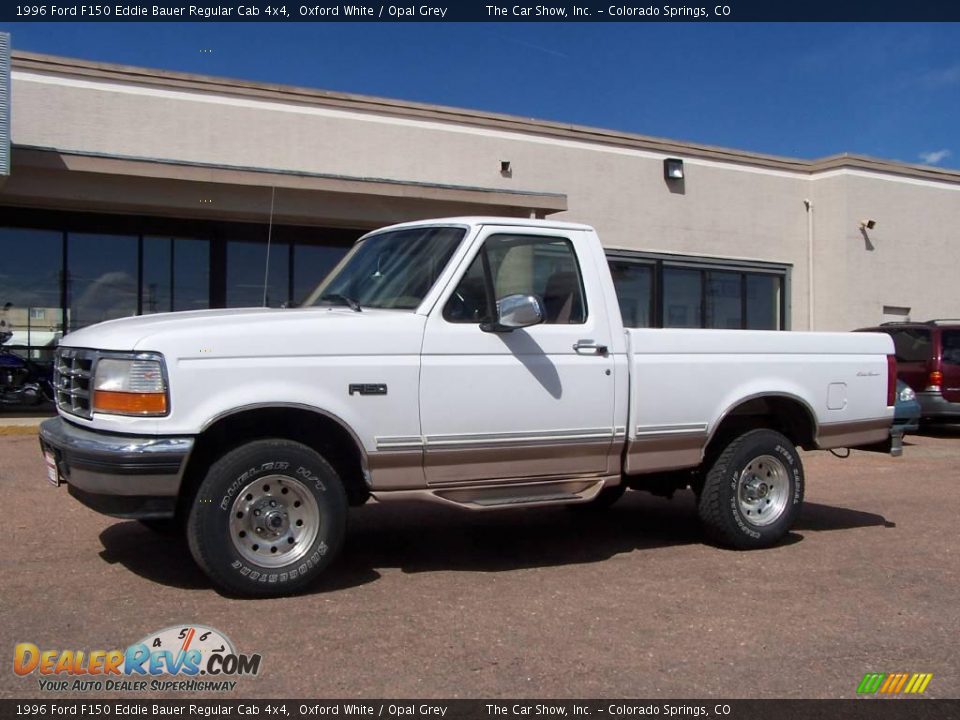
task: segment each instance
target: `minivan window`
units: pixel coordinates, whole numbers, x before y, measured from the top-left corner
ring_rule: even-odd
[[[960,365],[960,331],[956,330],[944,330],[942,333],[942,362],[955,365]]]
[[[931,334],[929,330],[917,328],[905,328],[888,331],[894,341],[896,360],[903,363],[912,362],[925,362],[931,358]]]

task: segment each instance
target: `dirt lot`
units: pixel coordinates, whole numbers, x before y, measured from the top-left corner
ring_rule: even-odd
[[[851,697],[864,672],[933,672],[927,697],[960,697],[958,518],[960,514],[960,429],[945,429],[910,441],[903,459],[856,452],[846,461],[824,453],[806,454],[807,504],[797,529],[779,548],[747,554],[701,545],[691,494],[683,493],[670,502],[631,492],[610,511],[586,517],[560,509],[473,514],[429,506],[369,506],[354,512],[345,554],[313,592],[294,598],[253,601],[229,600],[214,592],[192,562],[183,543],[158,537],[136,523],[98,516],[47,483],[35,436],[0,436],[0,487],[4,489],[0,648],[7,656],[0,671],[0,697],[41,697],[35,676],[19,679],[10,670],[14,643],[28,641],[47,649],[122,649],[149,633],[178,623],[202,623],[222,630],[242,652],[263,654],[263,672],[237,686],[237,696],[262,697]]]

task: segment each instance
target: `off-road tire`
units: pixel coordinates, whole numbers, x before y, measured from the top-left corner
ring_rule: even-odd
[[[731,441],[714,463],[707,474],[698,501],[698,511],[707,538],[718,545],[738,549],[756,549],[772,546],[782,539],[793,525],[802,506],[804,491],[804,475],[801,461],[795,446],[781,433],[765,429],[757,429],[748,432]],[[776,509],[782,499],[782,508]],[[776,494],[769,489],[776,488]]]
[[[283,439],[264,439],[248,443],[226,453],[211,466],[199,488],[189,514],[186,531],[189,548],[194,559],[218,589],[230,595],[256,597],[285,595],[305,589],[326,569],[339,552],[345,535],[348,505],[343,485],[336,471],[316,452],[303,444]]]

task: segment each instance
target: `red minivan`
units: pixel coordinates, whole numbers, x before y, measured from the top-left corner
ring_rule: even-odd
[[[894,341],[898,376],[914,390],[921,407],[921,420],[928,422],[960,422],[960,319],[907,322],[885,323],[878,327],[864,328],[859,331],[880,332],[889,334]]]

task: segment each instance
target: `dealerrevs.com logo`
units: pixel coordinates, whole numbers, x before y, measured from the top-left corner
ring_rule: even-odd
[[[190,692],[197,691],[233,691],[237,684],[236,676],[257,676],[260,670],[261,654],[238,654],[233,644],[223,633],[213,628],[195,624],[169,627],[147,636],[123,650],[80,650],[42,649],[33,643],[23,642],[15,645],[13,667],[15,674],[25,677],[36,674],[40,691],[61,692],[92,692],[115,691],[149,692],[166,691]]]

